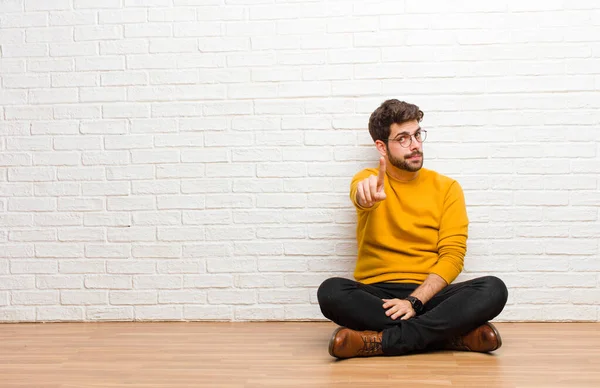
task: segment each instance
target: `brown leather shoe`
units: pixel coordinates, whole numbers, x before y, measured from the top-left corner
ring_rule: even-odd
[[[329,343],[329,352],[331,356],[338,358],[365,357],[383,355],[382,346],[382,332],[370,331],[356,331],[344,327],[340,327],[334,331]]]
[[[462,336],[453,338],[446,343],[445,343],[444,349],[449,350],[470,351],[477,352],[491,352],[501,347],[502,343],[500,334],[494,325],[488,322],[487,322],[482,325]]]

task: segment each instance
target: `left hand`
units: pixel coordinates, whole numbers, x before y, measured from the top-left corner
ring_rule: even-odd
[[[417,314],[412,307],[410,301],[397,299],[381,299],[385,302],[382,307],[387,310],[386,315],[391,317],[392,320],[394,320],[401,316],[401,320],[406,320],[411,318]]]

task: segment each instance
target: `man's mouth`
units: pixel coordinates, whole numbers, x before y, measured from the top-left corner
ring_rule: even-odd
[[[416,159],[421,157],[423,155],[419,153],[415,153],[417,154],[413,154],[405,158],[408,159]]]

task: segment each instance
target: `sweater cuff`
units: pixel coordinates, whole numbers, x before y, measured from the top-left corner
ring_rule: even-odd
[[[437,263],[430,272],[442,277],[446,281],[448,285],[452,283],[458,276],[460,272],[453,263],[443,260]]]

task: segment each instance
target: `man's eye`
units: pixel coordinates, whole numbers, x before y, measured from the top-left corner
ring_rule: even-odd
[[[406,142],[408,138],[407,136],[402,136],[396,139],[400,142]]]
[[[420,139],[422,134],[421,132],[416,132],[414,136],[415,136],[416,139]]]

